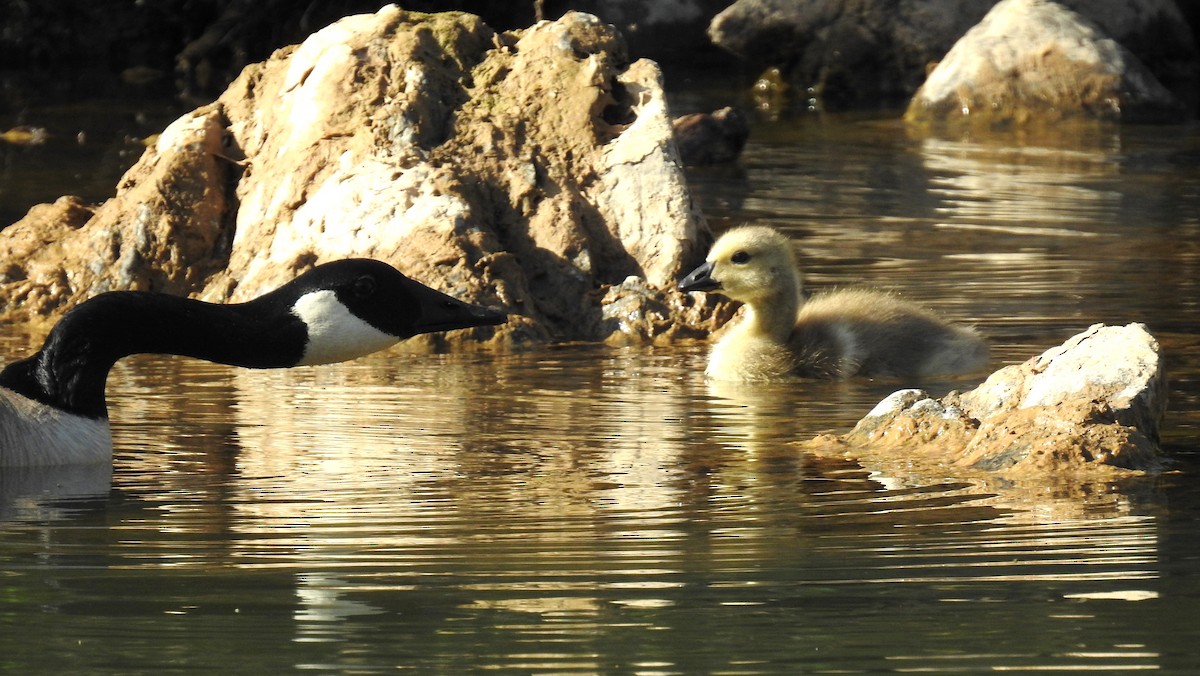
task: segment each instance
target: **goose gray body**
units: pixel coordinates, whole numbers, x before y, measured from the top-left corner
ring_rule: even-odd
[[[33,400],[0,386],[0,466],[56,465],[107,462],[111,460],[112,448],[109,422],[107,418],[91,418],[67,412]]]

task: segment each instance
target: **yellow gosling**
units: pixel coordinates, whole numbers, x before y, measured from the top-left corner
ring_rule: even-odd
[[[886,293],[867,289],[836,290],[819,293],[805,301],[801,275],[790,241],[771,227],[745,226],[728,231],[715,242],[705,262],[680,281],[682,291],[717,291],[746,305],[743,319],[724,333],[711,350],[705,374],[711,379],[737,381],[764,381],[793,376],[835,378],[857,375],[888,377],[923,377],[975,371],[987,364],[988,346],[973,330],[948,323],[929,312]]]

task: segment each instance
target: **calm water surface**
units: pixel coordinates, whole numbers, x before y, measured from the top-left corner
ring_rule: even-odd
[[[1005,485],[805,454],[791,442],[847,429],[882,397],[906,383],[865,381],[729,389],[703,383],[704,346],[629,349],[571,346],[500,355],[412,355],[397,351],[338,366],[254,372],[165,357],[137,357],[117,365],[108,387],[117,453],[113,470],[0,472],[0,668],[14,673],[240,671],[608,673],[796,673],[1200,670],[1200,489],[1196,489],[1200,428],[1200,324],[1196,312],[1200,259],[1200,136],[1194,128],[1140,128],[1018,141],[913,139],[887,118],[813,117],[760,125],[739,167],[692,172],[696,198],[718,228],[750,219],[786,228],[800,243],[812,287],[866,283],[891,289],[979,327],[995,345],[995,367],[1034,356],[1094,322],[1146,322],[1165,347],[1173,386],[1165,443],[1181,460],[1179,473],[1106,484]],[[12,335],[0,339],[0,362],[26,352],[27,342]],[[921,384],[936,394],[977,384],[977,376]]]

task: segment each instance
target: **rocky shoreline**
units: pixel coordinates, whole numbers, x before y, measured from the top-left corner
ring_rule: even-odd
[[[575,11],[522,29],[496,30],[475,15],[458,12],[425,14],[388,6],[375,13],[347,16],[242,71],[219,97],[172,122],[119,182],[114,198],[94,206],[69,196],[35,207],[0,235],[0,321],[46,326],[82,299],[113,289],[148,289],[224,303],[247,300],[321,262],[351,256],[383,259],[410,276],[463,300],[504,309],[514,316],[508,324],[424,339],[424,345],[501,348],[560,341],[646,344],[707,336],[730,317],[732,306],[680,293],[675,280],[702,260],[713,234],[691,199],[659,65],[630,53],[621,31],[593,15]],[[1106,123],[1194,116],[1200,59],[1180,9],[1170,1],[1099,3],[1124,20],[1117,27],[1086,18],[1099,4],[1021,0],[907,3],[886,21],[875,15],[885,3],[847,3],[856,10],[830,14],[830,3],[742,1],[714,17],[710,31],[716,44],[780,68],[780,83],[822,100],[869,101],[913,93],[906,119],[914,128],[931,129],[964,123],[1011,127],[1082,117]],[[1023,365],[1000,370],[973,392],[935,399],[914,390],[896,393],[845,436],[813,439],[810,448],[855,455],[895,448],[965,472],[1057,473],[1068,467],[1160,471],[1169,465],[1157,444],[1165,381],[1156,343],[1143,327],[1096,327]],[[917,48],[888,51],[896,61],[879,65],[879,25],[892,26],[887,45],[902,45],[903,28],[950,7]],[[941,61],[925,76],[925,58]],[[826,40],[804,38],[819,27]]]

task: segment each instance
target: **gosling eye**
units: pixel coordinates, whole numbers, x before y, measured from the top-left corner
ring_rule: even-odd
[[[737,251],[732,255],[730,259],[732,263],[740,265],[747,263],[751,259],[751,255],[745,251]]]
[[[376,280],[371,276],[367,275],[358,278],[353,282],[352,291],[357,298],[367,298],[375,293],[377,286]]]

